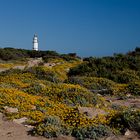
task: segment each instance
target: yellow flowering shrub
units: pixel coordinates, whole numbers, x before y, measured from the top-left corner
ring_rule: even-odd
[[[15,65],[14,64],[10,63],[0,63],[0,68],[11,68]]]
[[[111,108],[111,103],[107,102],[103,96],[98,94],[91,90],[98,90],[107,88],[107,89],[111,90],[111,94],[116,95],[123,94],[127,92],[128,86],[127,84],[118,84],[112,81],[105,78],[89,77],[72,77],[67,80],[67,83],[63,83],[67,78],[68,69],[82,62],[78,61],[65,61],[61,59],[57,60],[53,59],[52,62],[57,64],[55,66],[51,67],[42,66],[29,68],[23,71],[19,70],[13,70],[5,72],[0,74],[0,110],[4,112],[10,119],[25,117],[29,118],[27,122],[31,124],[36,126],[35,128],[37,133],[46,137],[50,137],[57,136],[63,134],[67,135],[69,134],[79,138],[77,135],[82,135],[83,139],[88,138],[96,138],[97,135],[104,135],[108,133],[107,127],[110,127],[112,130],[117,125],[114,123],[118,121],[116,117],[117,115],[118,119],[127,108],[116,109]],[[78,107],[88,107],[92,108],[96,110],[101,109],[105,113],[94,115],[90,117],[85,113],[81,113]],[[7,112],[4,108],[5,106],[17,108],[19,112],[15,113],[11,113]],[[136,92],[139,92],[139,84],[131,86],[129,90],[131,90],[135,87]],[[130,115],[130,118],[135,118],[135,116],[139,117],[139,113],[136,115],[134,112],[134,115]],[[96,136],[94,135],[96,132]],[[87,135],[87,137],[84,136]]]
[[[117,84],[111,87],[111,88],[113,92],[114,95],[125,95],[125,92],[126,94],[128,90],[127,87],[128,89],[128,84]]]
[[[110,87],[114,86],[116,83],[108,79],[100,77],[92,77],[80,76],[76,76],[74,77],[70,77],[67,82],[70,83],[74,84],[78,84],[87,88],[91,90],[97,90],[106,89],[110,89]]]
[[[67,78],[67,74],[70,68],[74,67],[82,62],[80,61],[72,61],[68,62],[66,61],[62,63],[58,64],[60,65],[55,65],[55,66],[51,68],[59,75],[57,76],[60,76],[62,81],[66,80]]]
[[[6,84],[10,85],[14,87],[23,88],[30,86],[30,82],[31,82],[33,78],[34,80],[34,76],[32,74],[28,73],[17,73],[19,74],[15,73],[13,74],[6,75],[4,76],[0,76],[0,85],[2,85]]]

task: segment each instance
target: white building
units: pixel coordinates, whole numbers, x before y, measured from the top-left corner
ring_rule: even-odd
[[[38,51],[38,39],[36,33],[33,38],[33,50]]]

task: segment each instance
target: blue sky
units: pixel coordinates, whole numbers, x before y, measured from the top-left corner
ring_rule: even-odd
[[[140,46],[140,0],[0,0],[0,47],[12,47],[19,48],[32,49],[32,40],[34,33],[38,33],[39,42],[39,46],[40,50],[54,50],[60,53],[66,53],[75,52],[81,56],[104,56],[111,55],[114,53],[124,53],[133,50],[136,46]]]

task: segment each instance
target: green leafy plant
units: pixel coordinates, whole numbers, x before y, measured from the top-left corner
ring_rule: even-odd
[[[94,139],[97,140],[98,138],[102,138],[101,137],[110,135],[111,133],[108,127],[101,125],[97,125],[99,126],[90,126],[82,128],[75,128],[73,131],[72,135],[78,139],[79,140],[84,140],[88,138],[90,139]]]

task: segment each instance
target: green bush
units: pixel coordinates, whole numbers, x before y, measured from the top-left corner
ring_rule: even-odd
[[[18,58],[18,60],[22,58],[26,58],[29,57],[26,50],[20,49],[8,48],[4,48],[2,49],[1,47],[0,52],[0,59],[5,60],[17,60]]]
[[[111,134],[111,129],[110,131],[109,127],[102,125],[95,126],[79,127],[81,128],[77,127],[70,127],[66,125],[64,125],[64,124],[58,117],[54,116],[48,116],[48,118],[47,116],[45,120],[44,118],[44,121],[38,124],[33,131],[34,134],[38,134],[43,136],[47,138],[58,137],[60,135],[71,135],[75,137],[80,140],[85,140],[87,138],[92,139],[96,139],[100,138],[104,136],[107,136]],[[73,121],[72,119],[71,121]]]
[[[77,57],[76,53],[70,53],[68,54],[62,54],[60,57],[67,61],[70,61],[79,59],[79,57]]]
[[[23,89],[23,91],[29,93],[30,94],[37,95],[41,95],[41,94],[43,91],[42,86],[38,83],[34,83],[32,84],[28,87]]]
[[[140,95],[140,82],[133,82],[129,84],[128,87],[129,92],[135,95]]]
[[[51,71],[46,70],[48,71],[44,70],[44,68],[40,66],[36,67],[32,67],[26,70],[29,72],[33,74],[39,79],[46,80],[52,82],[57,83],[61,81],[58,77],[58,76],[55,72],[50,70]]]
[[[111,87],[115,85],[116,83],[112,81],[105,78],[92,77],[80,76],[82,77],[78,76],[73,77],[75,76],[71,77],[69,77],[69,79],[65,81],[65,82],[73,84],[79,84],[79,85],[84,87],[88,89],[93,92],[97,92],[103,94],[111,94],[112,92],[112,91]]]
[[[60,135],[60,128],[59,127],[61,126],[61,122],[59,118],[55,116],[49,116],[45,118],[43,122],[42,122],[34,129],[34,133],[36,133],[43,136],[47,138],[56,137]]]
[[[90,126],[82,128],[75,128],[72,133],[72,135],[78,139],[79,140],[84,140],[88,138],[88,139],[92,139],[97,140],[98,138],[102,138],[101,137],[110,135],[111,133],[110,129],[108,127],[101,125],[97,125],[99,126]]]
[[[55,116],[47,116],[44,120],[44,121],[38,124],[33,131],[34,134],[38,134],[43,136],[47,138],[57,137],[62,134],[65,135],[70,135],[72,132],[72,130],[64,125],[60,119],[59,117]]]
[[[84,58],[83,61],[83,63],[73,68],[71,68],[68,74],[69,78],[71,76],[80,76],[97,77],[103,77],[114,81],[118,83],[128,83],[133,81],[140,80],[139,72],[140,70],[140,55],[137,55],[137,52],[134,52],[135,56],[130,53],[124,55],[122,54],[115,54],[114,56],[110,57],[95,58],[95,57]],[[135,49],[138,50],[139,50],[140,49]]]
[[[140,110],[131,110],[129,109],[123,112],[120,112],[113,117],[110,121],[110,124],[109,124],[111,128],[114,128],[118,130],[122,133],[124,133],[126,129],[132,130],[135,131],[140,132]]]
[[[12,74],[18,74],[23,73],[23,71],[19,69],[8,69],[8,70],[1,72],[0,71],[0,76],[4,76]]]
[[[130,69],[123,69],[125,70],[116,72],[116,75],[114,75],[114,80],[115,82],[115,76],[117,78],[116,81],[119,83],[128,83],[133,82],[139,80],[140,80],[139,76],[136,74],[139,74],[135,71]]]

